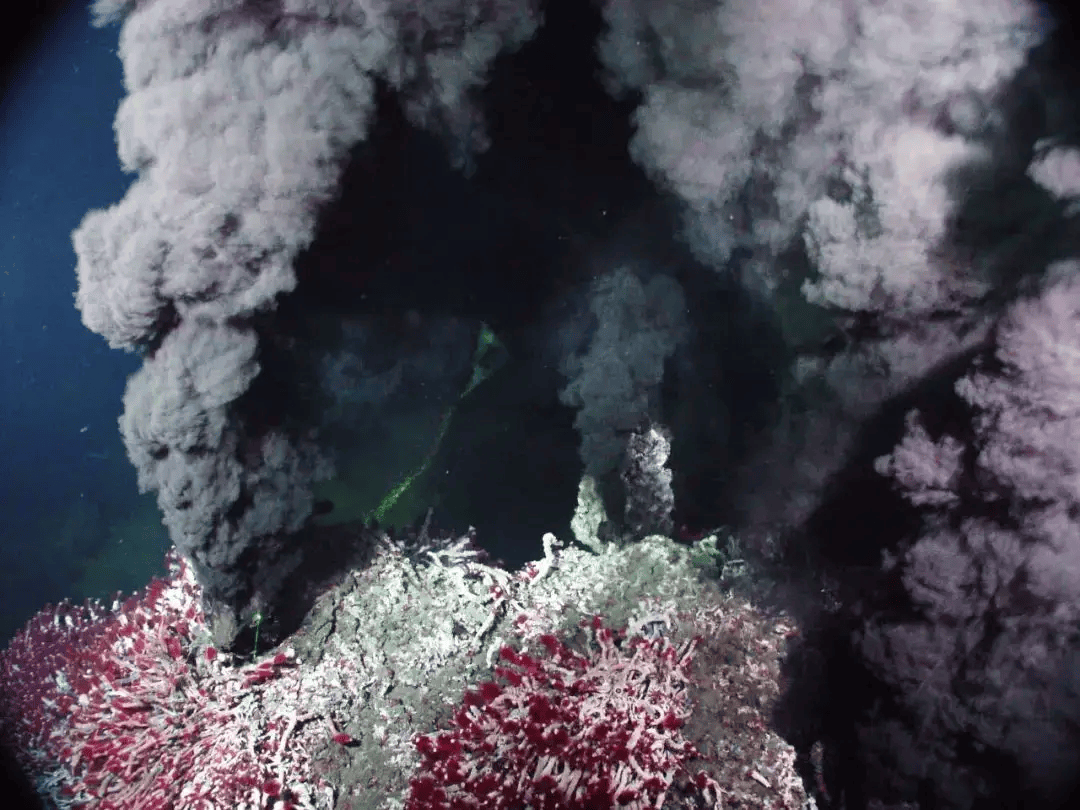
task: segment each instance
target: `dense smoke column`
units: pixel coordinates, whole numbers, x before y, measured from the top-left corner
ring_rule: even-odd
[[[268,354],[260,344],[272,330],[276,300],[296,288],[294,262],[314,237],[318,211],[336,195],[338,179],[353,146],[365,138],[372,122],[376,78],[397,89],[412,123],[431,128],[445,140],[453,159],[467,169],[467,156],[486,144],[482,123],[467,96],[483,82],[493,56],[530,38],[539,22],[530,0],[437,2],[180,0],[100,1],[93,6],[100,23],[125,18],[119,47],[128,94],[117,113],[115,128],[122,167],[139,175],[123,200],[108,209],[90,212],[72,236],[79,259],[77,303],[86,325],[114,346],[142,354],[144,367],[129,379],[120,426],[142,490],[155,490],[174,544],[196,571],[212,614],[234,629],[256,612],[273,614],[282,580],[300,557],[288,541],[312,511],[311,483],[330,471],[310,429],[265,406],[275,392],[254,389]]]
[[[578,410],[574,423],[581,439],[579,452],[586,474],[597,480],[616,515],[628,507],[626,482],[620,480],[620,470],[646,451],[631,444],[633,434],[646,432],[660,416],[660,390],[667,362],[685,342],[689,333],[685,298],[680,284],[670,276],[656,273],[644,283],[633,268],[622,266],[593,282],[588,292],[590,311],[576,344],[561,360],[560,371],[567,383],[559,392],[561,402]],[[630,522],[642,528],[652,520],[645,515],[635,515]],[[649,530],[670,521],[670,502],[660,523]],[[664,442],[662,467],[670,447]]]

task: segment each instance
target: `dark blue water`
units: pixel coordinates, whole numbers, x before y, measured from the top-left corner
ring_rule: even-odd
[[[93,29],[83,4],[76,4],[52,26],[0,100],[0,589],[0,639],[44,603],[68,596],[87,596],[79,590],[108,588],[107,575],[86,571],[86,559],[101,556],[109,543],[119,544],[124,532],[133,533],[132,519],[147,523],[145,506],[137,502],[134,475],[120,443],[117,421],[125,379],[137,366],[136,358],[109,349],[103,340],[84,328],[74,304],[76,258],[69,237],[88,209],[110,205],[120,199],[132,179],[120,172],[111,123],[123,91],[120,62],[116,55],[119,28]],[[116,552],[107,567],[116,570]],[[160,533],[160,524],[145,530]]]

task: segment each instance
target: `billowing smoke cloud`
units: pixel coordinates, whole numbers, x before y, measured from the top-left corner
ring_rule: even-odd
[[[956,384],[956,391],[975,413],[970,436],[931,435],[918,413],[908,415],[909,432],[892,453],[877,460],[878,470],[893,479],[906,499],[928,509],[923,529],[900,558],[891,558],[887,568],[900,578],[914,605],[913,615],[899,619],[887,604],[861,627],[857,640],[867,662],[898,692],[906,716],[921,718],[917,726],[894,721],[889,724],[889,752],[933,782],[950,806],[966,806],[988,792],[1005,805],[1016,806],[1009,790],[1030,790],[1044,807],[1062,806],[1074,781],[1080,743],[1080,551],[1080,262],[1056,265],[1039,295],[1016,304],[998,327],[995,354]],[[1009,752],[1019,767],[1019,778],[959,754],[972,746]],[[880,757],[882,737],[879,729],[866,729],[863,742]]]
[[[979,291],[928,252],[942,235],[949,206],[945,170],[979,156],[984,146],[975,140],[991,126],[991,95],[1024,64],[1027,46],[1036,43],[1040,22],[1033,5],[1013,0],[993,0],[973,8],[947,0],[917,0],[900,4],[771,0],[752,4],[709,2],[686,5],[650,0],[635,0],[605,6],[609,29],[599,46],[612,91],[639,90],[643,95],[631,150],[636,161],[686,202],[686,237],[703,260],[721,267],[738,247],[753,254],[745,273],[749,283],[763,291],[776,292],[787,269],[774,260],[793,241],[806,241],[817,272],[802,288],[811,301],[848,311],[932,312],[944,308],[952,296],[969,296]]]
[[[1005,790],[1010,779],[1046,804],[1059,798],[1075,762],[1061,753],[1076,747],[1077,706],[1074,559],[1080,546],[1073,479],[1076,308],[1080,290],[1046,269],[1077,253],[1074,199],[1080,189],[1075,157],[1076,105],[1056,74],[1054,24],[1046,5],[1021,0],[872,2],[779,0],[757,2],[629,0],[604,4],[608,29],[599,46],[611,93],[641,93],[631,154],[653,179],[683,201],[685,240],[700,259],[752,289],[775,314],[798,360],[785,376],[786,395],[776,430],[744,472],[746,527],[802,528],[820,507],[837,473],[861,463],[863,478],[876,478],[859,429],[903,396],[914,397],[996,343],[998,361],[967,377],[958,390],[974,413],[969,435],[944,438],[912,420],[904,443],[877,466],[903,484],[914,513],[930,512],[906,556],[889,558],[887,603],[863,629],[857,651],[891,689],[859,743],[881,754],[876,772],[894,775],[869,785],[891,800],[922,798],[934,807],[970,807],[977,797],[1019,807]],[[850,537],[850,542],[879,551],[878,536]],[[958,405],[930,404],[955,416]],[[897,611],[912,611],[917,618],[899,622]],[[848,793],[848,807],[869,798]],[[845,753],[859,760],[858,744]]]
[[[145,367],[130,379],[120,427],[143,490],[155,490],[174,543],[194,564],[213,608],[236,619],[250,604],[273,605],[279,583],[296,560],[285,538],[301,526],[311,509],[311,483],[328,469],[305,430],[267,412],[272,390],[250,395],[261,369],[261,330],[278,299],[295,288],[294,262],[314,237],[319,207],[333,198],[350,149],[365,137],[371,124],[377,78],[399,91],[407,116],[441,136],[459,162],[485,143],[483,127],[468,98],[498,52],[519,46],[535,32],[539,20],[531,0],[446,0],[420,3],[361,0],[101,0],[93,7],[103,22],[125,15],[119,49],[128,93],[115,117],[118,152],[124,169],[139,175],[122,201],[106,210],[90,212],[72,237],[79,258],[77,303],[85,324],[114,346],[142,353]]]
[[[652,178],[683,201],[683,237],[699,259],[741,282],[771,308],[798,360],[785,376],[788,394],[778,433],[740,478],[754,485],[745,493],[746,523],[804,520],[817,504],[828,480],[849,457],[857,423],[929,373],[983,344],[1016,275],[1015,259],[1023,254],[1033,274],[1070,250],[1050,224],[1061,211],[1025,174],[1037,137],[1064,124],[1060,100],[1033,99],[1029,54],[1048,30],[1048,19],[1036,2],[997,0],[975,6],[946,0],[872,3],[771,0],[749,4],[711,0],[690,4],[629,0],[604,6],[607,29],[598,46],[611,93],[640,93],[630,153]],[[804,474],[794,469],[771,495],[757,482],[795,448]]]
[[[989,175],[1022,150],[1001,109],[1000,91],[1025,63],[1028,48],[1037,42],[1043,24],[1032,3],[996,0],[973,7],[946,0],[915,0],[901,4],[773,0],[757,3],[706,2],[687,5],[645,0],[606,4],[607,29],[598,46],[612,93],[641,92],[630,153],[649,175],[684,201],[683,237],[699,259],[736,278],[773,308],[788,341],[800,356],[791,374],[791,409],[775,440],[799,449],[800,465],[811,473],[786,482],[803,490],[792,500],[790,485],[771,499],[760,487],[746,493],[748,524],[779,516],[804,519],[828,479],[848,455],[851,432],[819,446],[790,434],[793,420],[812,434],[833,433],[834,423],[858,421],[933,368],[985,341],[990,322],[980,305],[994,287],[987,262],[973,263],[971,246],[958,243],[951,229],[962,214],[954,177],[965,167],[986,167]],[[843,351],[822,353],[821,346],[840,343]],[[742,479],[758,480],[760,471],[748,468]],[[772,467],[767,446],[760,465]],[[821,379],[827,386],[806,394]]]

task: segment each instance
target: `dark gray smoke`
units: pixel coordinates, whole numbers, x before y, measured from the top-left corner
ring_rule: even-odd
[[[587,474],[599,477],[618,469],[624,460],[626,442],[633,432],[646,427],[659,416],[659,388],[664,375],[664,365],[687,334],[686,305],[680,286],[670,277],[657,275],[644,284],[631,269],[624,267],[595,281],[590,289],[591,331],[580,350],[563,359],[561,371],[569,382],[559,395],[563,402],[578,409],[575,425],[582,437],[581,456]]]
[[[274,406],[281,393],[269,380],[256,390],[263,369],[264,335],[278,301],[297,286],[294,263],[314,237],[319,208],[335,197],[343,164],[371,127],[377,79],[397,90],[410,120],[434,131],[458,159],[485,145],[484,128],[468,97],[499,52],[519,46],[535,32],[539,20],[531,0],[466,0],[372,3],[361,0],[144,0],[136,2],[101,0],[93,7],[101,22],[124,17],[119,49],[128,93],[116,116],[116,136],[121,163],[138,177],[119,204],[89,213],[72,237],[79,258],[77,303],[85,324],[115,347],[140,352],[145,366],[129,380],[120,427],[143,490],[155,490],[174,544],[195,566],[209,602],[237,623],[251,606],[273,606],[283,578],[298,560],[288,540],[312,512],[311,483],[329,472],[309,430]]]

